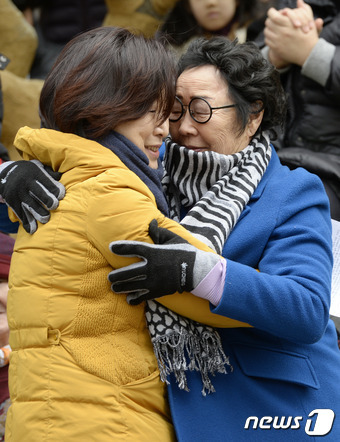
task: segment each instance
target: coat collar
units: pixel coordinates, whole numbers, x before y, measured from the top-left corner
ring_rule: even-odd
[[[251,209],[252,203],[256,201],[260,198],[264,191],[273,173],[275,173],[277,169],[281,164],[278,156],[272,144],[272,153],[270,161],[266,170],[260,182],[251,197],[249,202],[242,212],[239,219],[241,219],[245,216],[250,213]]]

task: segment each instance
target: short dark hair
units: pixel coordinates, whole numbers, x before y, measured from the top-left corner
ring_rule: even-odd
[[[174,56],[163,43],[143,36],[133,34],[126,29],[110,27],[100,27],[79,35],[69,42],[62,51],[45,81],[40,98],[40,112],[42,120],[42,126],[70,133],[74,133],[90,139],[98,139],[106,135],[120,123],[137,119],[146,114],[155,101],[159,100],[157,112],[161,122],[169,116],[175,95],[176,63]]]
[[[169,43],[175,46],[180,46],[187,42],[194,37],[202,36],[207,34],[207,31],[202,28],[198,23],[191,10],[190,5],[188,0],[178,0],[168,14],[155,37],[164,36],[168,39]],[[237,24],[237,29],[247,26],[250,23],[261,17],[262,10],[261,6],[263,4],[258,0],[239,0],[236,5],[235,15],[232,18],[229,25]]]
[[[276,137],[278,128],[282,128],[285,120],[286,110],[286,100],[285,93],[281,84],[280,75],[270,62],[265,59],[259,49],[253,42],[239,43],[237,39],[231,41],[224,37],[215,37],[210,39],[198,38],[191,43],[186,53],[182,55],[179,61],[177,77],[186,69],[207,65],[211,65],[217,68],[227,85],[229,94],[236,106],[239,124],[239,134],[243,133],[251,114],[264,110],[263,118],[257,133],[266,130],[271,131],[272,140]]]

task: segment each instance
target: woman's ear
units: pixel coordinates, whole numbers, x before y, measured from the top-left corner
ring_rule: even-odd
[[[262,101],[258,100],[252,105],[252,110],[250,114],[247,128],[249,137],[253,137],[254,135],[257,131],[261,123],[263,118],[264,110]]]

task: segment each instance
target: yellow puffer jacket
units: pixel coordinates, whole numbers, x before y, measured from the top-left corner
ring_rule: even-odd
[[[94,142],[72,135],[44,129],[21,128],[15,142],[25,159],[36,158],[63,173],[62,181],[66,188],[66,195],[46,225],[40,226],[34,235],[29,235],[20,227],[12,260],[10,276],[10,290],[7,309],[10,328],[10,344],[13,350],[10,365],[10,389],[12,404],[7,416],[6,440],[16,442],[59,441],[167,441],[175,439],[165,395],[165,387],[159,379],[159,374],[144,318],[144,305],[128,306],[125,296],[112,293],[107,277],[111,269],[127,265],[132,260],[113,255],[108,248],[112,240],[129,239],[151,242],[148,236],[148,224],[155,217],[161,227],[169,228],[204,249],[208,248],[192,237],[179,225],[163,216],[157,209],[154,196],[142,181],[132,172],[108,149]],[[210,314],[207,302],[199,300],[198,309],[190,306],[190,310],[200,311],[199,305],[204,304],[206,318],[212,317],[212,324],[230,326],[224,318]],[[182,295],[176,295],[181,302]]]

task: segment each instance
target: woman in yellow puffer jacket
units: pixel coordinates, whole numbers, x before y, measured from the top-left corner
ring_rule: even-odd
[[[108,246],[113,239],[132,239],[151,242],[148,231],[150,221],[155,218],[161,227],[170,229],[204,250],[209,249],[192,237],[179,225],[167,218],[167,205],[160,185],[158,165],[159,148],[168,131],[167,119],[175,96],[175,67],[172,55],[159,43],[118,28],[102,27],[78,36],[66,46],[45,82],[41,97],[40,107],[44,129],[21,128],[15,142],[24,159],[37,159],[62,173],[62,180],[67,192],[48,224],[41,226],[33,236],[20,227],[12,260],[8,309],[12,353],[9,384],[12,404],[8,413],[5,440],[18,442],[57,441],[172,441],[175,437],[166,400],[165,385],[159,380],[159,373],[145,321],[144,306],[129,306],[124,296],[113,294],[106,276],[111,269],[126,265],[130,260],[112,254]]]
[[[142,180],[123,163],[130,161],[145,171],[145,179],[154,182],[157,172],[148,166],[148,156],[153,166],[157,165],[158,148],[168,129],[166,120],[174,97],[174,61],[162,46],[143,37],[137,37],[122,29],[99,28],[75,38],[65,49],[45,82],[41,97],[41,112],[44,124],[48,129],[21,128],[15,142],[25,159],[36,158],[63,173],[63,183],[69,192],[49,223],[31,236],[20,227],[13,258],[8,309],[13,354],[9,378],[12,405],[7,418],[6,441],[59,441],[156,440],[161,434],[162,440],[173,440],[173,431],[165,398],[165,390],[159,379],[156,361],[145,324],[143,307],[130,307],[121,296],[113,295],[106,277],[111,268],[123,265],[108,249],[113,237],[147,239],[149,223],[153,217],[166,226],[171,222],[157,209],[157,188],[152,192]],[[122,135],[126,125],[134,127],[131,141]],[[150,149],[143,148],[148,139],[152,145]],[[166,100],[158,101],[162,94]]]

